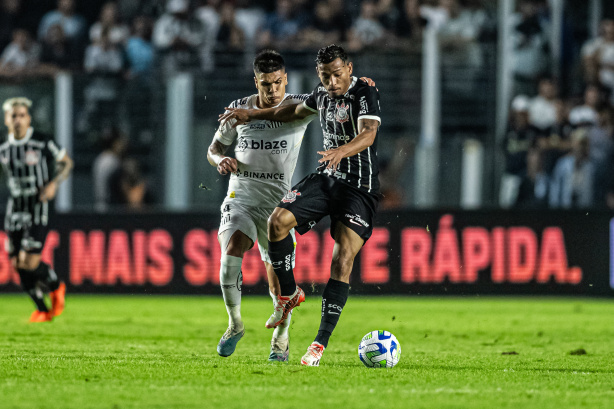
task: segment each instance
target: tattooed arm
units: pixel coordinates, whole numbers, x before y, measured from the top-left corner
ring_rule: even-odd
[[[223,175],[227,174],[229,172],[237,172],[238,166],[236,159],[231,157],[225,156],[226,151],[228,150],[229,146],[222,144],[219,140],[214,139],[211,144],[209,148],[207,153],[207,157],[209,162],[212,166],[216,166],[219,173]]]
[[[42,201],[47,201],[51,200],[55,197],[57,190],[58,185],[62,182],[67,179],[71,172],[73,167],[73,161],[66,152],[61,159],[56,160],[56,174],[54,178],[48,183],[43,187],[39,195],[39,199]]]

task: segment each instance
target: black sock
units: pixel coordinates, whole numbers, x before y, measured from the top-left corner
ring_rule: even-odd
[[[22,287],[28,294],[31,298],[35,304],[38,310],[44,312],[48,312],[48,309],[44,301],[43,294],[37,287],[37,282],[38,280],[35,274],[36,270],[32,270],[18,269],[18,274],[19,272]]]
[[[327,347],[331,335],[339,320],[340,315],[347,301],[349,293],[349,284],[330,278],[324,290],[322,297],[322,313],[320,326],[315,341]]]
[[[49,289],[49,291],[54,291],[58,289],[60,282],[54,270],[49,267],[46,263],[40,262],[35,272],[35,276],[46,285]]]
[[[296,284],[294,278],[292,266],[294,259],[294,243],[291,235],[289,233],[285,238],[277,242],[269,242],[269,247],[268,252],[271,263],[275,272],[278,277],[280,285],[281,295],[285,296],[292,295],[296,289]]]

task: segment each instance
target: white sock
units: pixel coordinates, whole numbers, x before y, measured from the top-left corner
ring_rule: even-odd
[[[242,277],[241,270],[242,258],[223,254],[221,258],[220,275],[220,284],[222,291],[224,300],[229,317],[229,326],[238,332],[243,328],[240,309],[241,303],[241,295]]]
[[[285,323],[279,325],[274,329],[273,338],[282,339],[286,339],[289,335],[289,331],[291,320],[292,310],[288,315],[287,320],[286,318]],[[269,292],[271,297],[272,297],[274,305],[275,305],[277,297],[270,291]]]

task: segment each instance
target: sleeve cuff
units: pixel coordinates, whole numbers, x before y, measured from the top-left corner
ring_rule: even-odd
[[[362,115],[358,117],[358,120],[363,119],[370,119],[378,121],[381,125],[381,120],[379,116],[373,115]]]
[[[66,149],[61,149],[55,156],[55,160],[61,160],[66,154]]]

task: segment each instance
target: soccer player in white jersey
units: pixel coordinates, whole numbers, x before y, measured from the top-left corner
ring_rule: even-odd
[[[231,121],[237,127],[256,121],[268,120],[294,122],[318,115],[323,133],[323,150],[318,152],[320,166],[296,185],[281,201],[270,217],[268,226],[269,255],[280,283],[281,294],[277,299],[274,311],[267,323],[273,326],[282,325],[295,306],[299,305],[301,290],[297,291],[291,263],[283,262],[292,256],[294,239],[288,233],[295,228],[299,234],[304,234],[325,216],[331,216],[331,235],[335,241],[331,266],[331,275],[322,295],[322,311],[320,325],[316,337],[301,360],[302,365],[318,366],[347,301],[350,287],[349,281],[355,257],[372,233],[374,219],[380,196],[378,174],[377,145],[380,120],[379,92],[370,82],[353,76],[353,65],[342,47],[333,44],[319,50],[316,60],[316,70],[321,81],[304,103],[259,110],[230,108],[219,118],[222,124]]]
[[[281,199],[289,190],[300,147],[307,126],[314,116],[302,120],[284,123],[264,120],[251,122],[234,127],[234,121],[229,121],[219,127],[208,150],[208,160],[223,175],[231,173],[227,196],[221,206],[221,220],[218,237],[222,252],[220,271],[220,283],[229,318],[229,326],[221,338],[217,347],[218,355],[225,357],[230,356],[245,333],[240,311],[242,278],[241,267],[243,256],[257,241],[262,259],[265,264],[273,303],[280,294],[279,282],[268,257],[267,220]],[[278,52],[271,50],[264,50],[256,56],[253,66],[255,75],[254,79],[258,93],[235,101],[229,105],[233,108],[262,109],[302,103],[309,95],[290,95],[285,93],[287,78],[284,60]],[[289,336],[290,316],[283,324],[275,327],[271,343],[270,361],[287,361],[289,353]],[[226,156],[226,150],[236,141],[234,157]],[[294,263],[294,253],[287,262]]]

